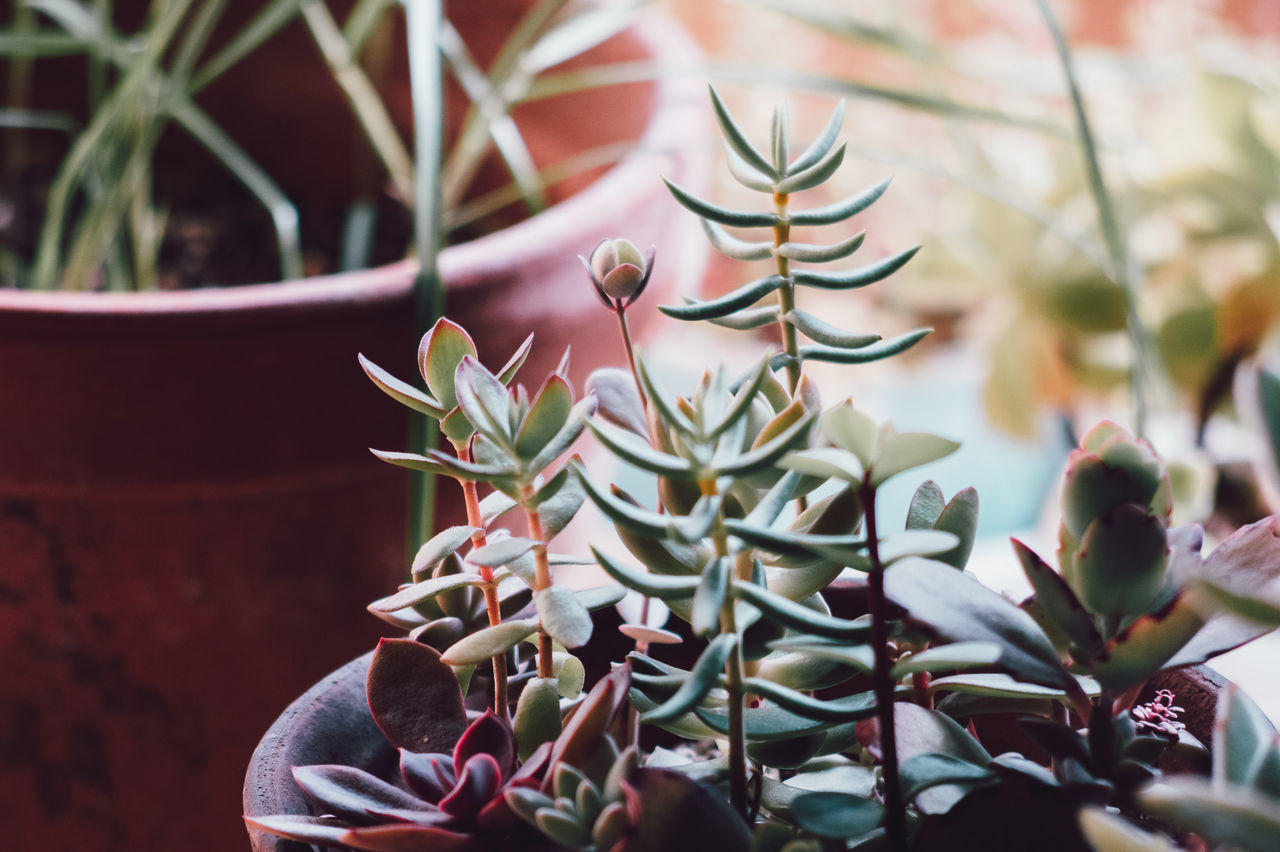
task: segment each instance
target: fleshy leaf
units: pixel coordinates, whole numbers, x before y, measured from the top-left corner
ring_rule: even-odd
[[[780,221],[775,213],[764,213],[737,211],[711,204],[698,198],[674,183],[664,178],[664,182],[677,202],[687,209],[701,217],[723,225],[735,227],[772,227]]]
[[[805,211],[797,211],[790,214],[789,221],[793,226],[824,225],[833,224],[843,221],[864,210],[881,197],[891,182],[887,179],[860,193],[830,205]]]
[[[514,727],[519,757],[523,761],[527,761],[540,745],[554,741],[561,733],[558,680],[554,678],[535,678],[526,683],[520,695],[514,717]]]
[[[382,639],[374,653],[367,678],[366,689],[370,710],[379,728],[394,746],[416,752],[449,751],[467,727],[461,694],[453,671],[433,648],[408,639]],[[418,712],[421,707],[434,707],[432,714]]]
[[[627,587],[647,596],[667,600],[693,597],[700,579],[692,576],[668,576],[636,571],[625,566],[593,547],[592,552],[598,563],[612,578]]]
[[[712,640],[696,662],[688,677],[670,698],[657,707],[641,715],[641,721],[647,723],[660,723],[675,720],[694,709],[717,683],[724,666],[737,643],[737,636],[733,634],[724,634]]]
[[[573,648],[582,646],[591,638],[592,624],[589,612],[571,589],[561,586],[552,586],[534,593],[534,601],[543,629],[565,648]]]
[[[903,797],[909,801],[913,800],[927,789],[947,784],[974,784],[995,778],[995,773],[987,768],[948,754],[917,754],[902,762],[900,779],[903,786]]]
[[[853,269],[839,272],[819,272],[807,270],[795,272],[792,277],[795,285],[833,290],[844,290],[861,288],[889,277],[912,259],[919,250],[918,246],[896,254],[877,262]]]
[[[467,558],[473,564],[492,567],[506,565],[518,559],[535,547],[539,543],[531,539],[520,537],[511,537],[498,539],[472,551]]]
[[[1090,673],[1109,690],[1119,692],[1137,684],[1159,671],[1202,627],[1203,621],[1191,605],[1187,594],[1180,593],[1159,611],[1137,618],[1119,634],[1107,642],[1103,649],[1089,662]]]
[[[877,446],[871,466],[871,485],[878,486],[898,473],[930,463],[951,454],[960,446],[958,442],[926,433],[905,432],[891,435]]]
[[[338,765],[294,766],[293,771],[294,779],[310,798],[320,805],[323,812],[349,819],[365,819],[370,810],[391,809],[419,809],[423,803],[415,796],[356,767]]]
[[[846,150],[846,144],[841,144],[808,169],[795,172],[777,183],[775,191],[780,194],[788,194],[811,189],[827,181],[839,168],[843,162]]]
[[[520,458],[529,461],[536,457],[567,422],[573,405],[573,393],[566,379],[561,376],[554,374],[549,376],[533,401],[515,440],[515,451]]]
[[[714,88],[709,86],[710,95],[714,111],[723,136],[736,153],[763,175],[776,178],[780,175],[776,167],[751,144]]]
[[[845,349],[860,349],[871,345],[881,340],[882,336],[877,334],[849,332],[839,328],[801,310],[793,309],[786,314],[785,318],[808,338],[822,345]]]
[[[373,383],[386,394],[409,408],[439,420],[443,419],[448,412],[437,400],[409,384],[395,377],[360,354],[358,358],[361,367]]]
[[[469,334],[460,326],[446,318],[440,318],[422,339],[419,348],[419,366],[429,390],[446,412],[452,410],[458,403],[454,388],[455,374],[458,366],[465,356],[476,357],[476,348]]]
[[[670,317],[681,320],[709,320],[727,316],[741,309],[750,307],[770,293],[774,292],[786,284],[786,279],[776,274],[754,280],[729,293],[711,300],[694,302],[683,306],[660,305],[659,310]]]
[[[1030,583],[1035,592],[1035,599],[1048,617],[1069,639],[1085,653],[1091,655],[1097,653],[1102,647],[1102,639],[1091,617],[1062,577],[1050,567],[1035,553],[1016,539],[1011,539],[1017,556]]]
[[[917,558],[907,558],[891,566],[885,573],[885,592],[890,599],[907,610],[912,621],[919,622],[951,641],[988,641],[998,643],[1002,650],[1000,665],[1023,680],[1056,688],[1064,688],[1068,677],[1054,648],[1039,626],[1028,614],[969,575],[943,563]]]
[[[691,604],[690,626],[696,636],[710,636],[718,631],[721,612],[728,590],[727,586],[731,562],[728,557],[721,557],[711,561],[704,570]]]
[[[767,259],[773,255],[774,247],[772,243],[767,241],[751,242],[739,239],[731,235],[721,226],[703,218],[702,224],[709,240],[714,247],[723,254],[734,259],[745,261],[755,261]]]
[[[670,852],[681,849],[726,850],[746,850],[750,842],[750,833],[745,823],[729,805],[724,796],[678,772],[655,768],[640,768],[621,784],[634,832],[626,841],[627,852]]]
[[[1259,795],[1249,789],[1234,787],[1215,790],[1207,783],[1198,779],[1182,777],[1148,788],[1139,794],[1139,800],[1145,812],[1209,839],[1215,843],[1249,852],[1268,852],[1275,849],[1275,842],[1280,833],[1280,800]]]
[[[891,674],[895,680],[905,675],[917,672],[931,672],[955,670],[988,666],[996,664],[1000,657],[1001,649],[999,645],[993,642],[971,641],[933,647],[899,660],[894,666]]]
[[[484,628],[463,638],[446,650],[442,657],[445,662],[452,666],[474,665],[485,661],[498,654],[504,653],[538,630],[538,623],[536,619],[525,619],[517,621],[510,621]]]
[[[820,837],[839,839],[861,837],[876,829],[884,819],[884,805],[871,799],[840,792],[808,792],[792,800],[792,815],[801,828]]]
[[[469,586],[479,585],[484,581],[476,574],[452,574],[440,577],[433,577],[405,588],[392,595],[375,601],[367,606],[372,613],[388,613],[414,606],[441,594]]]

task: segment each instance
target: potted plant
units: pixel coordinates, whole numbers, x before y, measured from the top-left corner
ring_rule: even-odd
[[[368,646],[380,631],[342,601],[374,597],[399,575],[407,499],[401,480],[362,461],[370,432],[392,446],[404,440],[405,419],[384,407],[347,356],[357,349],[388,363],[413,351],[416,262],[405,259],[406,216],[401,241],[370,270],[306,276],[310,261],[296,263],[285,282],[257,285],[280,271],[235,272],[251,238],[221,246],[222,272],[187,275],[196,289],[117,293],[0,289],[0,355],[4,360],[5,439],[0,454],[0,587],[5,615],[0,645],[12,668],[0,688],[0,704],[16,743],[0,774],[14,809],[28,814],[9,841],[20,846],[225,849],[240,837],[231,789],[242,770],[242,758],[280,706],[340,659]],[[668,225],[647,178],[655,158],[686,174],[680,144],[688,138],[680,84],[640,82],[626,88],[633,109],[606,126],[596,120],[608,89],[541,101],[521,115],[537,123],[578,122],[585,107],[594,132],[577,134],[586,145],[631,139],[639,146],[572,196],[553,193],[546,212],[441,252],[441,275],[474,310],[512,288],[520,295],[498,302],[517,309],[572,302],[544,295],[558,279],[546,248],[574,232],[595,240],[617,215],[660,240]],[[159,16],[138,29],[108,30],[89,4],[21,4],[3,50],[78,52],[106,86],[101,104],[123,96],[134,69],[97,67],[136,58],[142,44],[160,82],[177,80],[174,53],[164,53],[160,26],[193,39],[185,53],[193,81],[237,51],[258,19],[199,54],[201,31],[220,4],[154,4]],[[333,141],[336,159],[280,183],[281,193],[327,193],[350,164],[336,136],[359,142],[361,134],[307,31],[296,23],[277,37],[310,50],[309,74],[328,88],[322,124],[309,130],[308,155]],[[580,61],[687,60],[688,44],[661,17],[648,17]],[[177,157],[186,177],[225,178],[216,161],[207,169],[166,132],[157,144],[155,172],[148,172],[145,145],[133,178],[161,183],[167,158]],[[173,110],[148,127],[204,127],[185,89]],[[65,59],[36,57],[27,114],[38,111],[42,89]],[[250,140],[209,132],[203,138],[263,162],[271,161]],[[174,207],[168,221],[194,233],[178,267],[195,252],[206,229]],[[227,76],[209,84],[209,117],[225,117]],[[6,92],[19,86],[21,56],[6,57]],[[213,673],[250,656],[231,689]],[[33,157],[57,150],[48,137],[28,138]],[[8,227],[37,230],[25,206]],[[289,105],[311,101],[290,75]],[[19,153],[13,130],[5,127],[4,159]],[[72,99],[86,87],[76,79],[53,94]],[[288,53],[273,37],[252,56]],[[68,225],[58,246],[66,254],[76,235]],[[194,840],[184,835],[196,822],[210,827]],[[232,225],[254,216],[235,207]],[[577,363],[589,364],[593,353],[583,346]],[[265,174],[247,169],[261,191]],[[272,117],[253,114],[260,130]]]
[[[1094,427],[1073,454],[1063,481],[1057,567],[1013,543],[1035,595],[1018,605],[987,589],[966,570],[977,522],[978,498],[970,488],[948,498],[930,481],[916,489],[903,531],[890,529],[878,496],[884,482],[954,452],[950,439],[879,424],[848,400],[824,405],[807,367],[815,361],[852,365],[894,356],[924,338],[927,328],[890,338],[845,330],[803,309],[808,290],[849,290],[879,282],[907,263],[915,248],[835,273],[811,267],[852,255],[864,240],[845,223],[880,198],[887,182],[828,206],[805,208],[792,197],[829,179],[843,159],[841,106],[811,145],[792,157],[785,108],[775,111],[768,146],[755,147],[713,90],[712,101],[735,180],[770,197],[761,210],[724,209],[670,183],[675,199],[699,216],[713,246],[733,258],[773,260],[775,272],[714,299],[660,307],[670,317],[742,330],[774,325],[783,348],[751,363],[713,366],[690,388],[673,394],[629,340],[628,323],[655,261],[624,239],[603,240],[584,261],[591,284],[618,321],[629,370],[600,370],[577,396],[563,364],[534,386],[515,380],[526,350],[487,364],[464,329],[444,318],[423,338],[417,359],[426,390],[361,359],[382,391],[437,422],[450,450],[374,452],[387,462],[448,477],[467,509],[467,521],[426,540],[412,562],[412,580],[368,609],[409,633],[345,667],[290,707],[259,745],[245,783],[245,810],[255,850],[284,850],[297,843],[367,850],[516,848],[793,850],[835,848],[992,849],[1162,848],[1196,830],[1213,842],[1238,843],[1275,814],[1241,810],[1209,820],[1167,804],[1178,797],[1211,811],[1199,788],[1149,787],[1150,782],[1205,769],[1209,748],[1188,730],[1187,687],[1160,680],[1268,630],[1214,607],[1212,589],[1249,603],[1249,591],[1277,577],[1276,516],[1242,529],[1203,557],[1198,527],[1170,525],[1169,475],[1151,445],[1110,421]],[[591,547],[591,559],[614,583],[576,590],[557,583],[553,567],[583,560],[556,552],[555,537],[586,501],[611,521],[617,539]],[[649,473],[654,496],[626,493],[565,455],[585,431],[627,465]],[[586,673],[614,637],[595,633],[591,616],[630,596],[648,602],[621,628],[635,648],[591,685]],[[1244,765],[1253,745],[1231,747],[1231,782],[1271,794],[1268,756]],[[860,608],[835,612],[827,595],[848,571],[864,578]],[[1236,698],[1242,741],[1267,741],[1255,708]],[[819,243],[797,240],[792,228],[845,226]],[[742,239],[726,229],[768,228],[765,240]],[[508,512],[519,516],[515,534],[494,524]],[[688,627],[668,630],[656,613],[669,612]]]

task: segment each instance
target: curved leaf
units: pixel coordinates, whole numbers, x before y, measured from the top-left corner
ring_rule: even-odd
[[[777,178],[778,172],[766,157],[751,144],[714,88],[709,86],[710,95],[716,118],[726,142],[749,164],[764,175]]]
[[[843,349],[857,349],[866,347],[883,339],[879,334],[848,332],[823,321],[812,315],[800,310],[791,310],[783,317],[807,337],[822,345]]]
[[[900,780],[903,787],[903,797],[908,801],[912,801],[924,791],[938,785],[961,783],[970,784],[982,782],[996,777],[992,770],[951,755],[943,754],[919,754],[906,759],[900,767]]]
[[[869,623],[858,623],[822,614],[810,608],[775,594],[753,583],[735,582],[732,590],[734,597],[747,602],[759,609],[764,615],[787,627],[819,636],[849,640],[861,640],[870,636],[871,628]]]
[[[694,320],[708,320],[727,316],[740,309],[750,307],[762,298],[785,285],[788,281],[781,276],[775,274],[752,281],[725,295],[708,301],[696,301],[683,306],[660,305],[659,310],[672,318],[689,321]]]
[[[781,221],[777,214],[736,211],[703,201],[664,177],[664,182],[677,202],[687,209],[701,217],[723,225],[738,227],[773,227]]]
[[[718,683],[721,672],[737,644],[737,636],[733,634],[724,634],[712,640],[694,665],[687,678],[674,695],[657,707],[642,714],[640,720],[646,723],[657,723],[674,721],[694,709]]]
[[[811,189],[827,181],[839,168],[843,162],[847,145],[843,144],[829,152],[817,163],[807,169],[794,172],[778,182],[775,187],[775,192],[779,194],[788,194]]]
[[[715,634],[719,629],[721,612],[728,593],[728,583],[731,564],[729,557],[720,557],[711,561],[704,570],[691,604],[691,612],[690,625],[695,635],[704,637]]]
[[[815,344],[798,346],[798,354],[800,361],[813,360],[834,363],[851,364],[868,363],[893,356],[909,349],[933,331],[931,328],[920,328],[880,342],[856,349],[843,349]],[[771,361],[770,367],[777,369],[784,364],[787,359],[785,353],[781,353]]]
[[[460,640],[446,650],[441,658],[451,666],[476,665],[511,649],[538,631],[538,621],[534,619],[515,620],[484,628]]]
[[[637,572],[625,567],[592,546],[592,553],[603,570],[617,582],[646,596],[667,600],[693,597],[698,586],[699,578],[684,576],[679,577]]]
[[[819,699],[800,691],[783,686],[773,681],[759,678],[745,678],[743,685],[746,692],[771,701],[787,711],[812,720],[844,723],[869,718],[876,713],[875,693],[865,692],[833,699]]]
[[[792,814],[798,825],[805,830],[820,837],[837,839],[862,837],[879,827],[884,818],[884,805],[872,799],[847,793],[822,791],[805,793],[792,800]]]
[[[811,210],[793,212],[788,217],[791,224],[796,226],[827,225],[843,221],[864,210],[880,198],[888,187],[891,180],[887,179],[862,192],[836,203]]]
[[[768,259],[773,256],[774,249],[773,242],[763,241],[752,242],[739,239],[731,235],[721,226],[706,219],[702,219],[702,225],[710,243],[721,253],[731,258],[744,261],[755,261]]]
[[[358,354],[358,360],[365,373],[376,386],[389,396],[414,410],[441,421],[449,411],[428,394],[395,377],[366,358],[363,354]]]
[[[388,613],[414,606],[441,594],[468,586],[480,586],[484,581],[476,574],[454,574],[441,577],[433,577],[400,590],[396,594],[371,602],[367,608],[371,613]]]
[[[544,631],[566,648],[575,648],[586,644],[592,634],[592,622],[588,610],[571,589],[561,586],[551,586],[545,589],[534,591],[534,602]]]
[[[933,462],[949,455],[960,447],[959,443],[936,435],[916,432],[907,432],[888,435],[876,448],[871,467],[870,483],[876,487],[898,473]]]
[[[656,451],[632,433],[593,419],[586,422],[593,433],[614,455],[640,468],[660,475],[683,480],[692,480],[697,478],[691,462],[685,459]]]
[[[810,144],[790,165],[791,170],[796,171],[806,170],[823,158],[831,150],[835,143],[843,123],[845,112],[845,102],[842,98],[836,105],[819,135]]]
[[[795,285],[836,290],[843,290],[860,288],[887,278],[907,263],[921,248],[916,246],[875,263],[845,271],[829,273],[805,270],[795,272],[792,277]]]

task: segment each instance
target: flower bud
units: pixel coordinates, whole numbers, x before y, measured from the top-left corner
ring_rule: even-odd
[[[596,289],[602,300],[611,310],[618,311],[632,304],[643,291],[650,277],[654,253],[653,248],[644,256],[629,240],[619,239],[605,240],[598,244],[592,252],[589,260],[581,258]]]

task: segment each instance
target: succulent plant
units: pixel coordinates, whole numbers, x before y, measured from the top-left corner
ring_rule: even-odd
[[[318,818],[258,820],[265,829],[366,849],[379,831],[404,834],[448,831],[490,845],[520,836],[534,846],[621,852],[693,848],[772,852],[846,848],[926,851],[953,847],[956,833],[987,849],[1025,848],[1026,831],[1047,832],[1036,848],[1082,850],[1096,823],[1094,805],[1140,819],[1166,754],[1204,754],[1182,727],[1175,696],[1137,703],[1146,681],[1163,668],[1200,662],[1264,632],[1235,615],[1212,610],[1214,588],[1244,596],[1239,577],[1267,583],[1280,573],[1276,518],[1240,530],[1202,560],[1198,527],[1170,527],[1169,479],[1154,448],[1111,422],[1095,428],[1071,457],[1063,487],[1058,572],[1017,541],[1014,547],[1036,594],[1020,606],[982,585],[967,568],[977,531],[978,497],[971,488],[948,497],[935,482],[921,484],[907,508],[905,529],[889,530],[881,505],[885,482],[953,453],[956,442],[925,432],[899,432],[846,400],[824,407],[805,365],[813,361],[853,364],[889,357],[921,341],[927,328],[894,338],[844,331],[796,307],[804,288],[851,289],[880,281],[908,261],[915,249],[845,272],[817,272],[804,265],[843,259],[864,242],[860,233],[823,245],[794,242],[792,226],[841,224],[877,200],[886,183],[829,206],[793,212],[790,195],[818,186],[841,164],[840,107],[805,152],[791,158],[785,109],[775,111],[768,155],[755,148],[714,90],[711,97],[736,180],[771,197],[769,212],[729,211],[672,186],[676,200],[700,216],[713,245],[734,258],[775,260],[775,272],[715,299],[662,307],[669,316],[746,331],[776,323],[783,347],[744,367],[715,366],[675,394],[657,362],[634,349],[625,323],[655,261],[624,239],[604,240],[583,261],[591,285],[618,321],[629,370],[597,371],[577,401],[561,367],[531,395],[512,380],[523,351],[495,375],[478,363],[466,332],[442,320],[424,342],[420,361],[425,393],[366,363],[366,371],[394,398],[437,419],[455,452],[377,453],[393,463],[455,478],[462,487],[469,523],[437,533],[417,553],[412,582],[370,608],[413,638],[384,645],[370,673],[370,708],[393,742],[411,751],[392,790],[350,770],[300,771],[300,783],[326,807],[343,803],[313,781],[317,773],[359,790],[414,797],[414,806],[337,807],[343,826]],[[623,626],[637,648],[584,696],[584,667],[568,654],[593,636],[589,609],[618,603],[628,593],[686,623],[678,632],[644,619]],[[592,559],[617,585],[573,592],[553,582],[552,538],[588,499],[612,524],[620,546],[592,545]],[[577,455],[558,463],[582,434],[653,479],[653,495],[635,495],[598,479]],[[460,709],[475,665],[493,660],[493,687],[484,716],[435,723],[420,709],[440,700]],[[847,573],[865,577],[865,612],[834,612],[825,592]],[[393,650],[433,673],[386,704]],[[1018,716],[1014,751],[990,747],[991,713]],[[716,745],[644,749],[648,727],[665,737]],[[753,243],[729,234],[727,228],[770,227],[773,239]],[[523,536],[491,525],[516,507],[525,517]],[[491,740],[492,760],[472,747]]]

